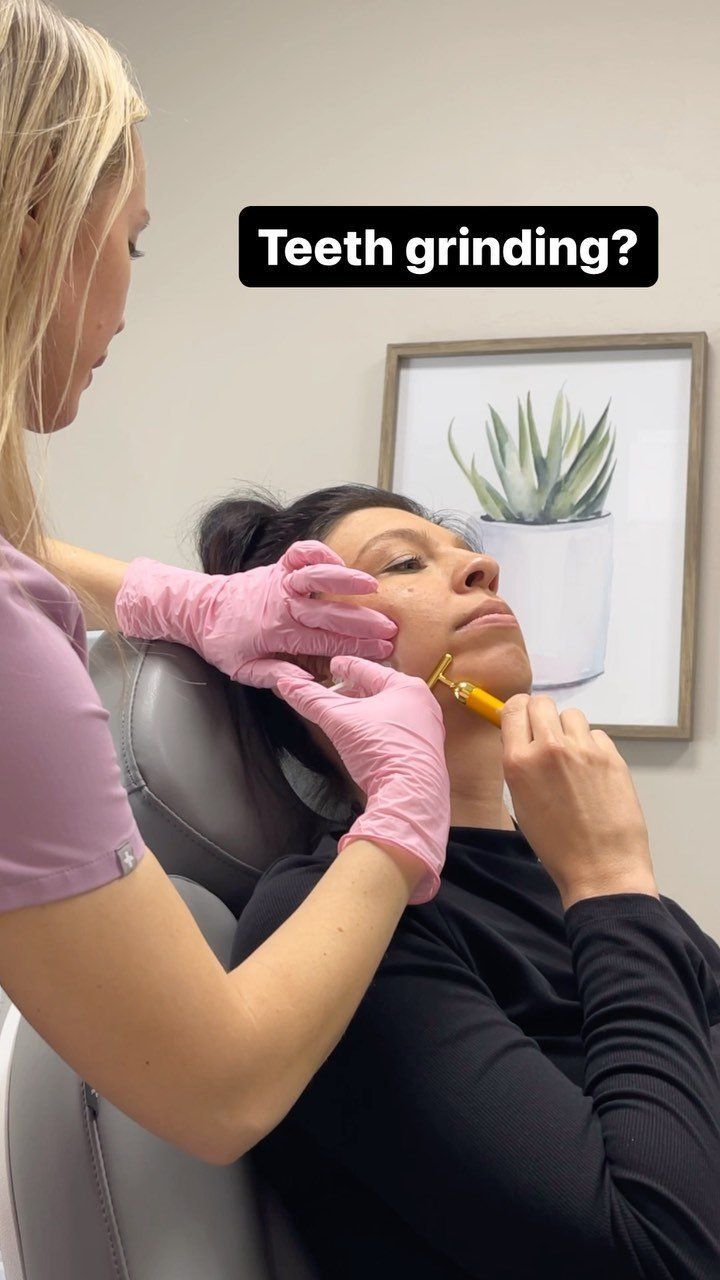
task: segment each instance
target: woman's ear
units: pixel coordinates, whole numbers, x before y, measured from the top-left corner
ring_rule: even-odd
[[[38,233],[37,210],[39,201],[35,201],[25,214],[21,231],[20,254],[23,258],[34,251],[38,241]],[[53,164],[53,155],[49,149],[39,172],[37,187],[42,187],[43,181]]]
[[[37,241],[38,227],[37,221],[32,211],[28,211],[25,215],[21,232],[20,249],[20,253],[21,257],[27,257],[32,251]]]

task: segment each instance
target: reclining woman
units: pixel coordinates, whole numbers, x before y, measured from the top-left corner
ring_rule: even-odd
[[[407,909],[349,1029],[279,1128],[255,1149],[261,1168],[285,1203],[322,1276],[330,1280],[379,1274],[419,1280],[498,1279],[609,1280],[720,1275],[720,950],[684,910],[657,891],[644,822],[627,766],[607,736],[590,728],[577,708],[558,715],[551,698],[532,697],[532,746],[547,750],[546,786],[513,817],[503,801],[504,769],[512,791],[523,760],[504,760],[501,733],[439,688],[452,801],[444,878],[434,899]],[[504,701],[531,688],[531,668],[520,627],[472,623],[481,605],[501,606],[498,563],[409,499],[367,486],[345,485],[312,493],[285,509],[256,495],[227,499],[205,514],[198,535],[205,572],[231,573],[274,561],[294,539],[318,538],[380,585],[363,603],[392,617],[399,630],[390,666],[425,679],[445,650],[456,655],[451,675],[472,680]],[[288,750],[347,799],[349,814],[362,813],[366,797],[349,768],[353,699],[331,685],[327,659],[312,659],[272,690],[229,686],[229,693],[274,751]],[[250,954],[299,906],[335,857],[347,821],[323,836],[313,854],[282,859],[264,874],[238,925],[233,964]]]

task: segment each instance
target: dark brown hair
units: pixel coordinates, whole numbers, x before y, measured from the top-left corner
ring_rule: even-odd
[[[468,538],[467,524],[454,518],[452,513],[430,514],[421,504],[405,496],[366,484],[345,484],[313,491],[284,506],[268,491],[254,486],[214,504],[201,518],[196,533],[197,547],[204,571],[213,574],[230,574],[275,563],[294,541],[312,539],[323,541],[340,519],[359,509],[389,506],[446,527],[461,526],[463,535]],[[228,697],[238,736],[246,745],[253,732],[259,734],[279,765],[284,752],[324,780],[325,788],[337,800],[348,799],[346,782],[312,739],[302,718],[270,690],[241,685],[228,679]]]

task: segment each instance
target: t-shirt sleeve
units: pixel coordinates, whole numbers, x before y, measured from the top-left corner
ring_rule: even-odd
[[[66,632],[48,616],[25,601],[4,575],[0,577],[0,911],[54,901],[96,888],[131,871],[144,854],[144,845],[130,808],[108,725],[109,714],[103,707],[85,665]]]
[[[508,1018],[483,979],[417,916],[398,931],[343,1038],[292,1109],[288,1123],[343,1166],[437,1250],[472,1277],[553,1275],[554,1280],[670,1280],[671,1276],[699,1280],[720,1273],[720,1082],[711,1049],[704,988],[704,959],[662,903],[646,895],[628,894],[582,900],[564,915],[582,1007],[586,1070],[583,1090],[560,1071],[534,1040]],[[262,941],[309,892],[317,876],[292,860],[271,870],[239,923],[234,952],[235,963]]]

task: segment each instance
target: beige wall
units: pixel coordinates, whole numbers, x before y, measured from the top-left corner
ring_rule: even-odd
[[[720,321],[717,233],[720,208],[720,10],[714,0],[607,0],[593,7],[569,0],[482,2],[475,0],[242,0],[65,0],[67,9],[106,32],[131,58],[154,113],[145,126],[153,226],[143,239],[149,256],[136,266],[125,331],[114,343],[74,426],[53,441],[49,478],[57,530],[67,538],[125,558],[140,553],[190,563],[191,546],[180,542],[197,510],[237,481],[260,481],[292,497],[310,487],[353,479],[375,481],[385,344],[389,341],[705,329],[711,343],[694,742],[621,741],[646,814],[660,887],[720,940],[720,848],[713,805],[720,779],[717,678],[720,510],[715,502],[720,468],[714,353]],[[513,203],[650,204],[660,216],[660,279],[653,289],[247,290],[236,279],[236,214],[250,203]]]

